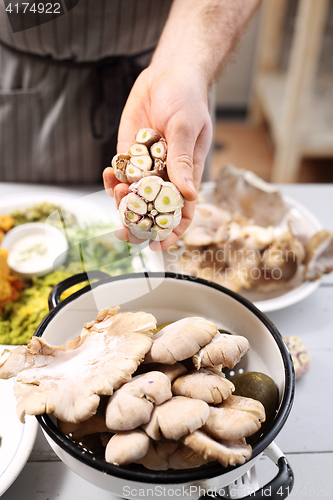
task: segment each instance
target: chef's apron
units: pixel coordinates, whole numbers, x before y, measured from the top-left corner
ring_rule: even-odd
[[[33,12],[27,17],[21,10],[15,18],[8,16],[8,0],[0,0],[0,181],[40,182],[49,183],[88,183],[101,182],[101,173],[115,153],[117,131],[121,112],[132,85],[140,72],[148,65],[168,15],[172,0],[63,0],[60,4],[63,13],[50,21],[33,17]],[[27,3],[18,2],[19,9]],[[10,5],[15,9],[16,1]]]

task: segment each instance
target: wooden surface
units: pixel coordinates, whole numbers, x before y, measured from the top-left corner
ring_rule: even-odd
[[[268,315],[283,336],[296,335],[300,336],[309,350],[312,360],[311,371],[296,382],[295,402],[287,422],[276,439],[276,443],[285,453],[293,469],[295,476],[295,486],[289,498],[293,500],[300,500],[322,498],[329,499],[333,498],[333,482],[331,476],[333,465],[333,435],[331,428],[333,410],[332,377],[333,329],[333,274],[324,278],[321,287],[309,297],[299,303]],[[41,432],[39,431],[34,449],[27,464],[15,482],[1,498],[5,500],[113,500],[112,495],[90,484],[69,470],[53,453]],[[306,206],[321,222],[324,227],[333,229],[333,185],[282,185],[283,192]],[[0,184],[0,196],[12,194],[32,192],[45,192],[45,187],[14,184]],[[276,468],[264,455],[258,462],[257,469],[260,485],[263,485],[276,474]],[[82,189],[75,190],[58,188],[57,192],[70,194],[76,192],[79,196],[89,191]],[[105,198],[106,205],[109,200]]]

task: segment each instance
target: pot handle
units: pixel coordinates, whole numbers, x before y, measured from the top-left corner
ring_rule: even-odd
[[[288,497],[292,490],[294,482],[294,475],[289,463],[283,453],[273,441],[265,450],[266,455],[276,464],[279,469],[278,473],[271,481],[261,488],[247,496],[241,498],[242,500],[261,499],[282,500]],[[223,500],[227,500],[230,496],[226,497],[218,495],[213,496],[211,495],[206,495],[200,498],[214,498]]]
[[[110,275],[98,270],[93,271],[89,271],[89,275],[85,272],[71,276],[68,278],[62,281],[53,287],[49,295],[48,301],[49,311],[53,310],[60,302],[60,298],[63,292],[69,288],[75,285],[85,281],[90,281],[95,280],[104,281],[110,279]]]

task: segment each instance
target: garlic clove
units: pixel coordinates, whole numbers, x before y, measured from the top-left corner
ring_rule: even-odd
[[[135,143],[131,145],[129,149],[129,153],[131,156],[135,156],[148,155],[149,153],[148,149],[145,145],[137,143]]]
[[[151,156],[155,159],[159,159],[163,162],[166,158],[167,154],[167,147],[166,142],[164,139],[160,139],[160,140],[152,145],[150,149]]]
[[[111,166],[120,170],[125,170],[127,164],[130,159],[131,158],[129,154],[118,154],[114,156],[111,163]]]
[[[131,157],[130,162],[132,165],[143,170],[149,171],[152,166],[152,158],[148,155],[142,155],[140,156],[135,156]]]
[[[145,201],[139,196],[133,193],[130,193],[127,197],[127,206],[129,210],[135,212],[135,213],[143,215],[147,213],[147,205]]]
[[[163,186],[155,201],[155,207],[158,212],[166,213],[175,211],[181,203],[181,197],[179,191],[170,186]]]
[[[126,175],[125,170],[128,164],[130,159],[130,155],[126,154],[118,154],[113,157],[111,164],[114,170],[114,174],[117,179],[121,182],[127,183],[129,182]]]
[[[145,178],[140,184],[137,189],[137,193],[141,196],[147,201],[149,202],[154,201],[161,189],[161,185],[157,182],[152,180],[149,178]]]
[[[136,167],[130,163],[126,168],[126,174],[127,180],[131,183],[139,181],[142,177],[143,176],[143,172],[140,168]]]
[[[148,147],[150,147],[154,142],[158,141],[161,137],[159,133],[154,130],[150,128],[145,128],[138,130],[135,137],[135,141],[140,144],[144,144]]]
[[[138,222],[142,217],[136,213],[132,211],[128,210],[125,212],[125,216],[129,223],[133,223],[134,224]]]
[[[174,218],[173,214],[159,214],[155,219],[156,224],[162,228],[167,228],[171,226],[174,220]]]

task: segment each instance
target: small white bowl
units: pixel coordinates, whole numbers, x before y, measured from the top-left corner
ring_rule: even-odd
[[[43,223],[26,223],[18,226],[7,232],[2,241],[1,247],[8,250],[8,264],[10,268],[22,278],[42,277],[50,273],[57,267],[64,263],[67,256],[68,246],[66,238],[60,230],[53,226]]]

